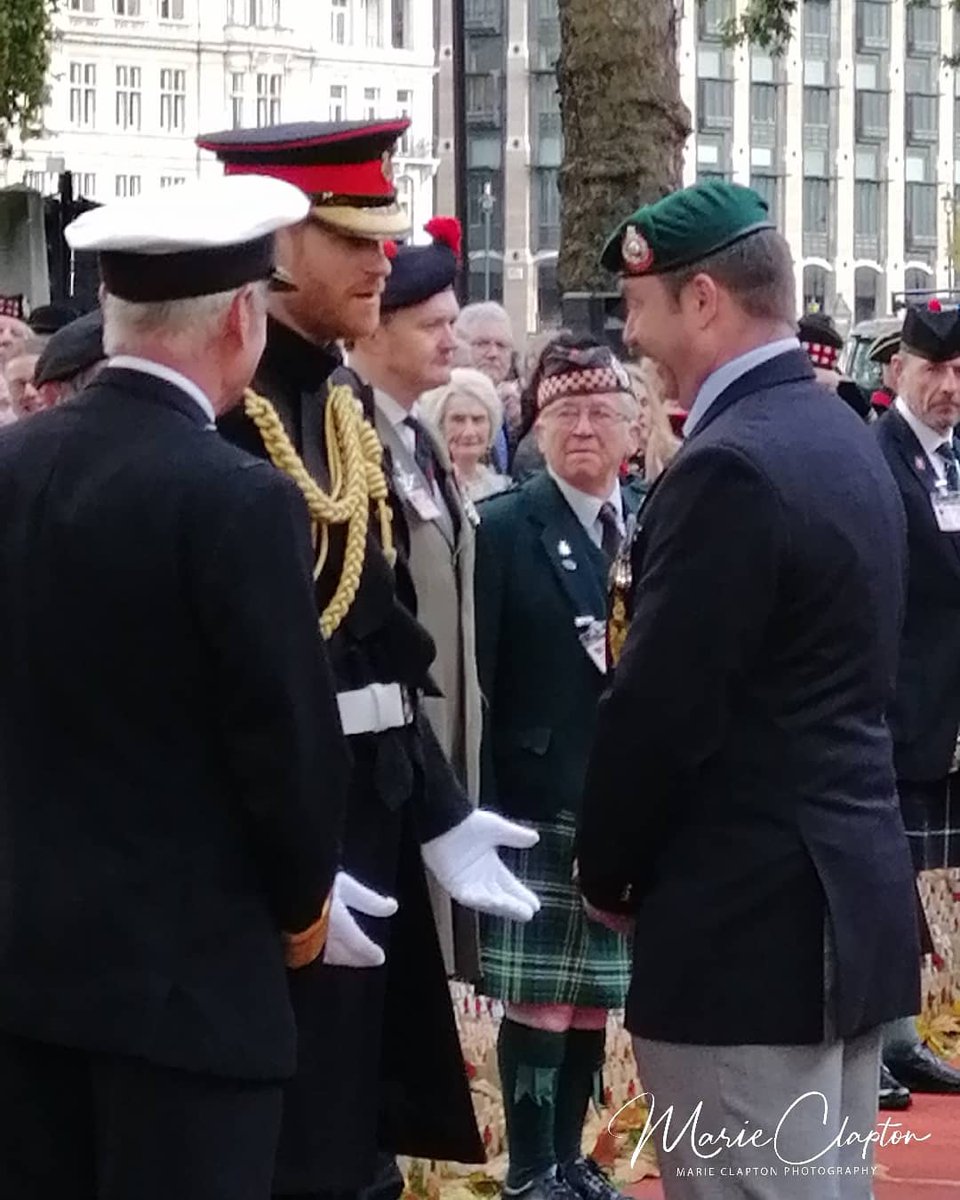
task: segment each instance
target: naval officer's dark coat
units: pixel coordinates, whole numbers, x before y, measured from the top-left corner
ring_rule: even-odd
[[[943,780],[950,769],[960,723],[960,534],[940,531],[930,499],[935,489],[936,474],[923,448],[901,414],[893,407],[872,427],[880,448],[898,484],[906,513],[909,551],[909,579],[895,700],[890,713],[898,778],[911,781]]]
[[[628,1003],[627,1026],[642,1037],[677,1042],[723,1044],[804,1044],[824,1037],[824,922],[836,943],[836,1031],[846,1038],[919,1008],[914,879],[897,802],[886,710],[893,693],[904,594],[905,522],[897,488],[871,434],[845,405],[827,403],[799,349],[752,368],[714,401],[642,508],[634,554],[635,606],[628,641],[602,712],[586,786],[579,870],[584,893],[599,907],[635,911],[634,980]],[[909,948],[891,962],[890,946]]]
[[[315,964],[291,976],[291,985],[300,1037],[299,1074],[287,1088],[275,1191],[354,1189],[368,1182],[377,1146],[391,1152],[470,1162],[483,1159],[419,849],[420,843],[447,830],[469,813],[470,807],[421,711],[411,727],[350,738],[354,764],[344,845],[344,867],[369,886],[398,898],[399,912],[388,921],[367,921],[368,932],[387,951],[385,968],[357,970]],[[339,691],[361,688],[372,682],[401,682],[414,691],[432,689],[429,673],[435,646],[413,615],[415,594],[403,561],[404,539],[401,504],[394,502],[394,526],[401,554],[394,573],[370,528],[360,589],[349,613],[328,644]],[[328,376],[339,367],[339,357],[271,320],[266,351],[253,386],[271,399],[312,476],[325,487],[330,486],[323,429]],[[317,588],[318,611],[326,605],[338,580],[343,551],[343,529],[334,529],[328,563]],[[224,434],[262,455],[265,451],[252,424],[235,418],[222,424]]]
[[[279,931],[304,928],[318,917],[336,866],[348,764],[328,662],[312,637],[311,550],[305,506],[290,480],[219,438],[194,400],[177,387],[140,372],[108,368],[79,399],[6,429],[0,437],[0,618],[4,644],[0,688],[0,1030],[43,1042],[239,1080],[279,1080],[294,1072],[296,1040]]]

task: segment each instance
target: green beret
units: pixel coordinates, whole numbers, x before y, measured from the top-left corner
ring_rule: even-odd
[[[609,271],[633,276],[665,273],[693,264],[759,230],[776,228],[770,218],[767,203],[749,187],[711,179],[674,192],[654,203],[640,208],[620,224],[608,238],[600,258],[601,265]]]

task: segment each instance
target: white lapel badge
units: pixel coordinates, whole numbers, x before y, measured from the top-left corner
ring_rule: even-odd
[[[926,461],[924,457],[920,455],[917,455],[914,460],[914,465],[917,470],[921,472],[926,471]]]
[[[571,558],[561,558],[561,564],[563,568],[569,571],[573,571],[577,570],[577,562]]]
[[[572,552],[571,548],[568,542],[562,539],[558,542],[557,549],[562,558],[566,558],[570,556]]]

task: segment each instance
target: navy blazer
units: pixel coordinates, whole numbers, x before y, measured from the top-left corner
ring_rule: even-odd
[[[636,593],[632,625],[611,691],[604,699],[586,786],[580,842],[580,875],[584,892],[596,905],[635,911],[634,980],[628,1003],[628,1028],[647,1038],[706,1044],[802,1044],[824,1037],[824,936],[827,922],[836,946],[836,1028],[847,1038],[918,1008],[918,951],[913,873],[897,801],[886,707],[892,696],[903,599],[905,526],[897,489],[870,433],[850,410],[816,384],[807,357],[797,349],[758,366],[734,382],[711,406],[642,509],[634,557]]]
[[[945,778],[950,768],[960,721],[960,534],[940,532],[931,503],[931,494],[935,489],[936,472],[909,425],[893,408],[874,425],[877,440],[900,489],[907,520],[909,563],[906,610],[901,645],[895,700],[890,713],[898,778],[909,781],[931,781]]]
[[[0,691],[0,1029],[42,1041],[134,1057],[189,1071],[252,1079],[277,1079],[294,1072],[296,1039],[279,931],[304,928],[318,916],[336,868],[349,761],[312,597],[313,553],[304,501],[292,481],[216,436],[195,402],[177,387],[138,371],[109,368],[77,399],[4,430],[0,438],[0,623],[4,639]]]

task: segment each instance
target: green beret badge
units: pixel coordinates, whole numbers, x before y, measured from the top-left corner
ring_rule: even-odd
[[[625,269],[628,273],[637,274],[645,272],[653,262],[653,253],[649,244],[634,224],[627,226],[624,232],[621,245],[621,253]]]

